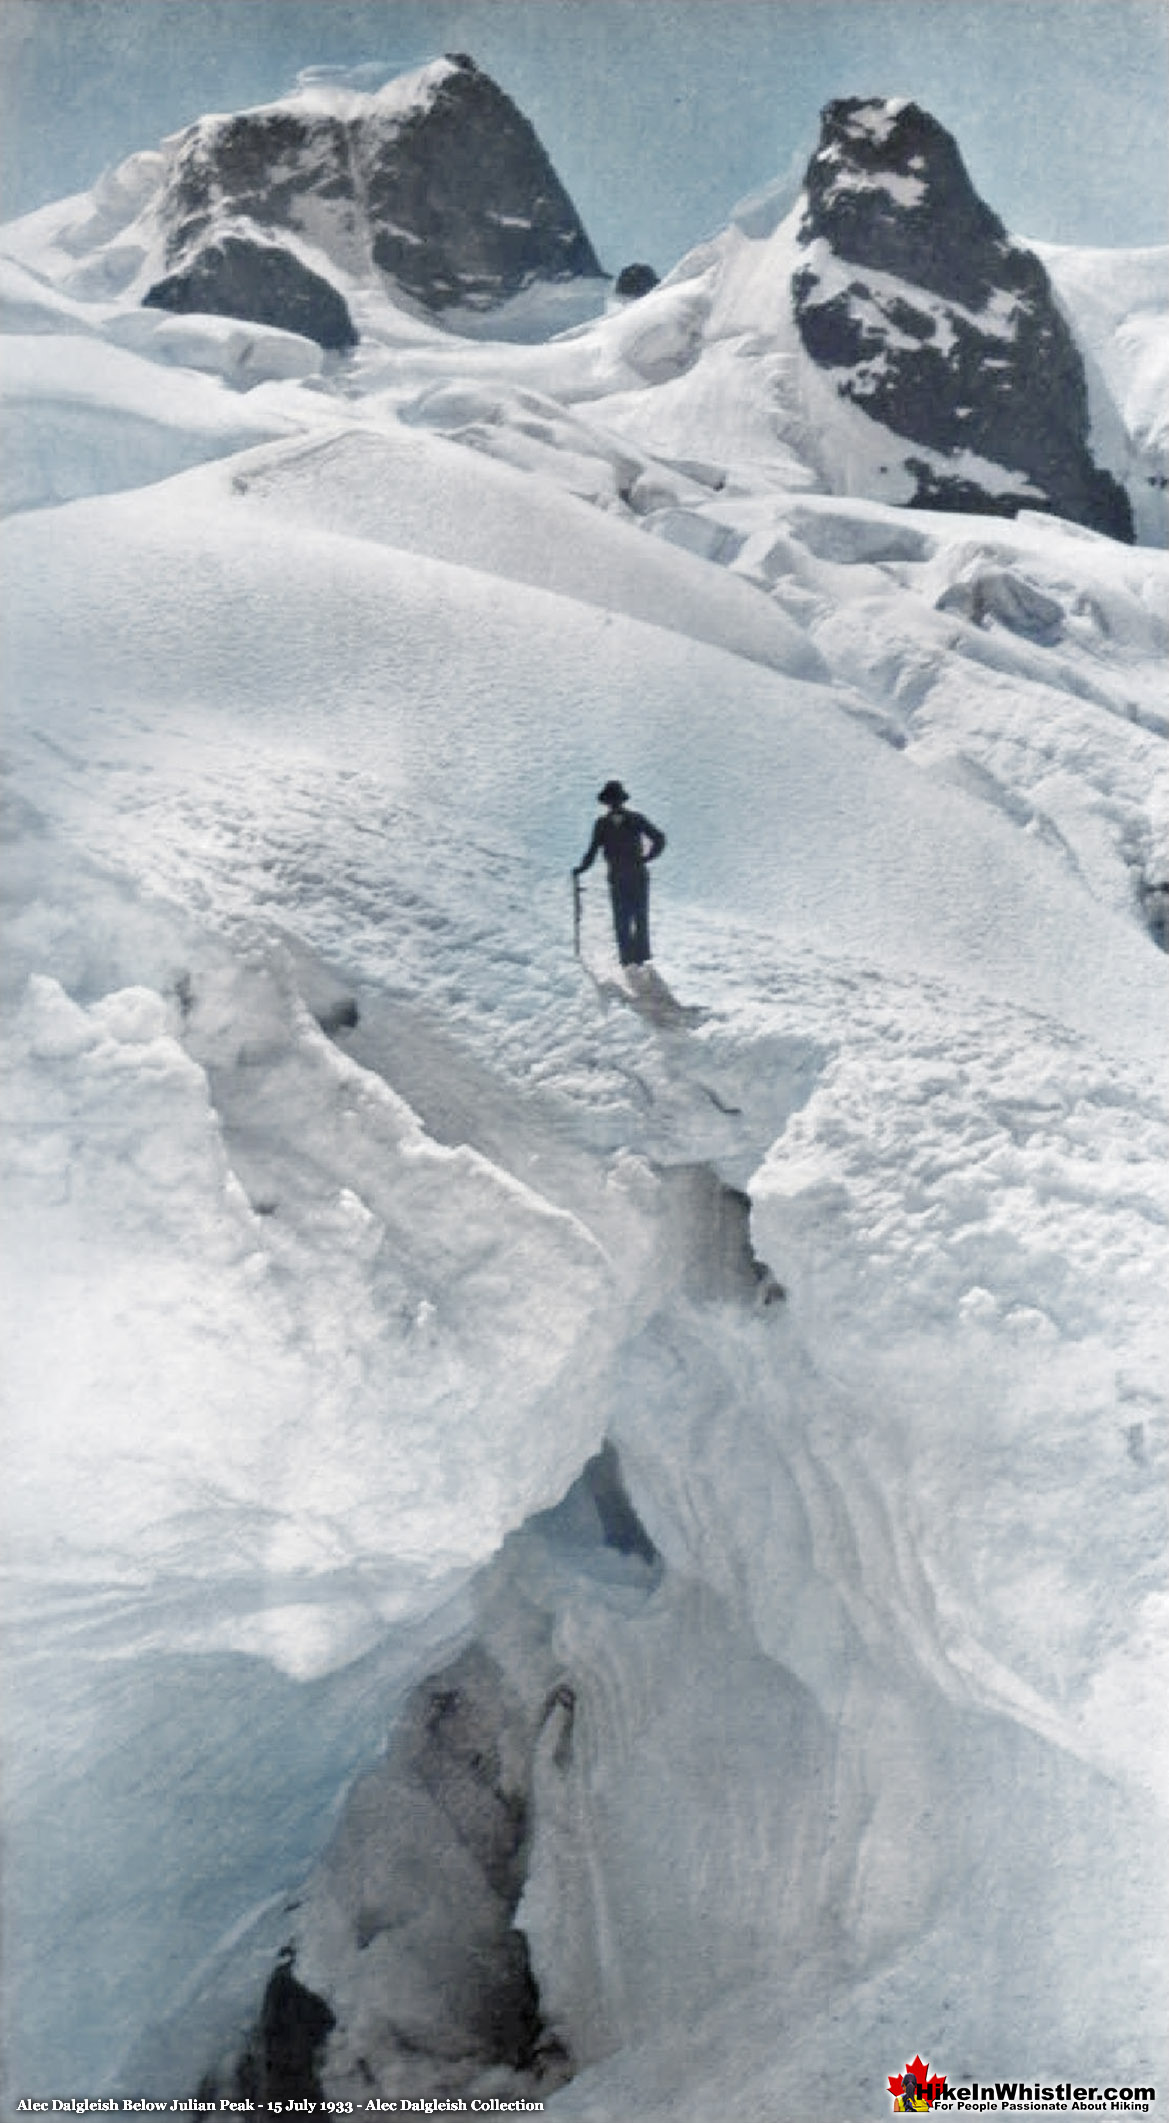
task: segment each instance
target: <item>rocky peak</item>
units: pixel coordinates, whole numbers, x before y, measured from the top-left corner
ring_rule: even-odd
[[[791,283],[796,320],[807,353],[836,379],[838,392],[894,435],[918,447],[900,460],[917,484],[912,499],[921,505],[1011,515],[1023,506],[1044,509],[1131,540],[1131,510],[1121,486],[1093,463],[1088,447],[1088,402],[1083,363],[1039,258],[1011,237],[974,190],[953,137],[930,115],[905,99],[849,98],[828,104],[806,178],[806,206],[799,233],[805,256]]]
[[[917,104],[899,99],[850,98],[831,102],[822,114],[820,143],[806,171],[807,210],[800,236],[806,241],[821,235],[840,259],[888,272],[970,308],[980,308],[1023,256],[1011,244],[1003,225],[974,191],[954,138]]]
[[[159,208],[171,281],[187,283],[205,245],[221,245],[225,236],[266,245],[283,237],[308,250],[304,264],[366,280],[379,277],[436,313],[456,305],[488,309],[537,281],[557,282],[602,272],[575,209],[531,125],[505,93],[462,52],[391,81],[373,95],[318,83],[281,102],[236,114],[203,118],[171,142],[171,167]]]
[[[462,301],[487,307],[537,280],[560,281],[580,276],[601,277],[601,268],[574,207],[529,121],[495,83],[464,54],[451,59],[429,102],[387,138],[374,133],[365,146],[367,203],[374,231],[373,262],[432,309]]]

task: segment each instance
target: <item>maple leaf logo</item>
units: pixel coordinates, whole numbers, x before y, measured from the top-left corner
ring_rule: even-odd
[[[894,2099],[895,2112],[927,2112],[945,2092],[945,2075],[930,2074],[928,2064],[917,2054],[911,2063],[906,2064],[902,2073],[888,2078],[889,2090]]]

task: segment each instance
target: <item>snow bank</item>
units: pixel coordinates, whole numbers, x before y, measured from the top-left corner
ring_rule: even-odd
[[[1101,460],[1124,475],[1132,499],[1138,538],[1161,547],[1169,542],[1169,515],[1165,500],[1169,455],[1169,247],[1106,250],[1035,244],[1086,357],[1094,445]]]
[[[1157,376],[1164,371],[1169,330],[1169,247],[1105,250],[1038,244],[1032,246],[1041,258],[1081,340],[1113,395],[1127,430],[1138,442],[1164,442],[1162,401],[1162,432],[1158,438],[1150,419]]]
[[[533,1496],[557,1495],[589,1439],[557,1432],[545,1463],[525,1450],[528,1397],[548,1392],[608,1291],[604,1258],[584,1232],[467,1153],[432,1146],[392,1092],[343,1059],[312,1025],[298,1025],[275,975],[259,966],[249,974],[204,968],[192,975],[185,1045],[176,1042],[178,1005],[144,988],[119,991],[82,1010],[50,979],[33,979],[19,1026],[9,1109],[33,1145],[22,1218],[29,1236],[47,1210],[53,1248],[29,1247],[36,1269],[13,1302],[17,1400],[33,1426],[21,1435],[22,1497],[9,1540],[23,1557],[39,1554],[42,1528],[63,1508],[71,1525],[74,1568],[115,1578],[148,1566],[198,1578],[251,1526],[253,1558],[294,1573],[377,1554],[391,1525],[395,1555],[420,1567],[488,1554]],[[303,1674],[353,1654],[345,1609],[330,1642],[327,1612],[312,1612],[303,1644],[294,1607],[211,1628],[208,1642],[261,1653]],[[36,1381],[22,1373],[20,1350],[38,1351],[54,1317],[72,1319],[72,1359]],[[485,1472],[512,1426],[519,1509]],[[424,1461],[444,1448],[456,1409],[463,1444],[457,1484]],[[280,1293],[291,1282],[313,1294],[314,1318],[289,1313]],[[290,1166],[282,1128],[296,1107],[299,1156]],[[94,1397],[109,1413],[97,1432],[84,1419]],[[183,1425],[197,1379],[200,1424]],[[221,1539],[209,1501],[217,1492],[226,1515]],[[157,1468],[152,1483],[134,1479],[143,1459]],[[307,1236],[316,1259],[294,1257]]]
[[[706,569],[668,556],[638,537],[633,527],[589,510],[515,471],[395,424],[387,430],[353,429],[251,456],[233,469],[231,491],[263,506],[265,531],[274,519],[447,561],[602,607],[720,647],[768,668],[815,681],[825,673],[804,632],[737,583],[723,584]],[[227,482],[218,476],[192,490],[219,499]]]
[[[579,1222],[465,1148],[436,1146],[389,1087],[340,1055],[307,1017],[283,953],[259,949],[241,960],[89,871],[76,878],[82,923],[72,923],[58,899],[68,861],[30,818],[18,860],[22,889],[9,960],[53,958],[83,992],[128,959],[166,979],[165,988],[118,987],[80,1005],[49,975],[29,981],[6,1050],[6,1452],[5,1548],[11,1570],[5,1688],[8,1923],[23,1942],[5,1974],[6,2050],[17,2081],[59,2091],[114,2082],[136,2037],[173,2007],[217,1942],[243,1928],[253,1956],[279,1943],[256,1919],[312,1861],[346,1778],[375,1751],[402,1678],[464,1622],[455,1602],[468,1573],[532,1505],[555,1500],[598,1439],[593,1398],[571,1374],[621,1317],[604,1253]],[[246,2011],[246,1955],[243,1993],[236,1962],[227,2008]],[[170,1823],[176,1773],[187,1796]],[[203,2069],[189,2035],[183,2069]]]
[[[1034,2053],[1098,2053],[1118,2037],[1153,2077],[1156,1969],[1164,1958],[1163,1714],[1160,1708],[1163,1502],[1154,1466],[1164,1452],[1165,1101],[1148,1083],[1011,1009],[969,1015],[931,986],[837,976],[812,952],[752,981],[759,1022],[775,1007],[788,1030],[848,1024],[809,1101],[789,1119],[752,1185],[752,1243],[789,1291],[781,1310],[736,1320],[711,1305],[673,1311],[629,1349],[611,1423],[633,1498],[666,1562],[666,1584],[701,1583],[714,1605],[674,1649],[664,1608],[580,1639],[566,1621],[557,1641],[579,1682],[579,1752],[540,1786],[540,1830],[523,1913],[541,1967],[563,1975],[562,2021],[589,2066],[557,2100],[569,2116],[705,2114],[731,2067],[745,2112],[798,2114],[815,2058],[833,2054],[833,2114],[870,2114],[885,2078],[873,2065],[908,2020],[969,2079],[975,2059]],[[831,1790],[816,1882],[757,1863],[799,1820],[805,1766],[822,1718],[834,1736]],[[767,1774],[741,1788],[712,1773],[690,1797],[692,1763],[751,1760],[777,1673],[806,1690],[805,1708]],[[772,1663],[724,1702],[703,1645],[734,1617],[729,1638],[763,1647]],[[745,981],[744,948],[712,930],[690,965],[721,1004]],[[690,1911],[655,1929],[641,1920],[657,1863],[702,1885]],[[710,1027],[678,1054],[730,1097],[717,1060],[727,1034]],[[795,1779],[782,1830],[755,1811],[786,1785]],[[668,1420],[649,1412],[662,1369],[674,1381]],[[735,1969],[734,1946],[754,1940],[758,1986]],[[656,1692],[681,1664],[691,1679],[683,1698]],[[720,1673],[734,1657],[725,1641],[711,1656]],[[645,1782],[619,1765],[651,1760]],[[654,1858],[669,1820],[669,1861]]]
[[[280,416],[248,414],[213,384],[195,375],[163,379],[154,364],[131,352],[82,337],[9,335],[0,340],[0,385],[6,405],[7,441],[4,455],[3,504],[6,511],[40,508],[83,495],[136,487],[212,457],[224,455],[289,429]]]
[[[23,334],[46,333],[88,333],[96,330],[96,320],[88,307],[63,295],[39,274],[26,268],[13,258],[0,257],[0,327],[3,331]]]
[[[114,342],[146,357],[220,377],[237,389],[247,390],[267,381],[303,379],[321,374],[325,356],[317,343],[294,333],[224,317],[191,315],[172,316],[142,309],[112,319],[106,330]]]

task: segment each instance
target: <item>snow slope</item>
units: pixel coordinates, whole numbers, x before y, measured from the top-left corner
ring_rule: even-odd
[[[250,392],[107,342],[111,309],[37,333],[37,465],[4,534],[7,1501],[6,1809],[9,2093],[185,2095],[238,2054],[281,1944],[338,2020],[319,2066],[331,2095],[400,2091],[409,2013],[453,2071],[460,1918],[392,1814],[361,1834],[344,1795],[411,1719],[411,1692],[472,1648],[499,1670],[531,1749],[523,1925],[545,2020],[575,2069],[548,2111],[594,2117],[800,2116],[884,2114],[887,2076],[919,2048],[951,2076],[1158,2074],[1164,1956],[1165,962],[1150,936],[1169,871],[1163,690],[1165,558],[1039,518],[936,517],[808,490],[814,404],[765,429],[781,354],[694,324],[715,299],[700,267],[628,311],[545,347],[456,344],[392,320],[344,378],[282,369]],[[604,889],[587,879],[583,966],[573,962],[567,876],[612,771],[670,837],[653,885],[658,981],[633,987],[610,961]],[[606,1438],[658,1560],[649,1570],[554,1509]],[[377,1872],[386,1911],[427,1909],[427,1926],[365,1952],[349,1883]],[[735,316],[771,332],[754,252]],[[72,426],[82,374],[104,455]],[[175,454],[140,452],[143,405]],[[474,2068],[480,2092],[539,2086]],[[446,2083],[424,2043],[415,2091]]]
[[[60,338],[40,333],[26,337],[6,335],[0,343],[0,385],[7,412],[2,499],[5,512],[71,500],[75,495],[134,486],[286,430],[284,421],[264,418],[227,398],[204,377],[183,371],[172,383],[154,364],[125,349],[77,337]]]
[[[1166,406],[1169,402],[1169,252],[1162,248],[1117,252],[1035,244],[1087,358],[1096,452],[1100,460],[1128,475],[1137,519],[1137,536],[1160,545],[1169,539],[1165,498],[1169,467]]]

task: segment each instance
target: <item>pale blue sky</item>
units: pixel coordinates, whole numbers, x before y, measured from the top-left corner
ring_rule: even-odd
[[[734,203],[811,152],[820,105],[834,94],[910,94],[955,131],[976,186],[1013,231],[1042,240],[1102,244],[1155,243],[1169,239],[1169,15],[1162,0],[357,0],[0,0],[1,211],[5,218],[89,184],[103,167],[205,112],[271,99],[310,64],[411,66],[452,48],[469,51],[519,103],[539,131],[609,271],[637,257],[664,271],[693,243],[723,225]]]

